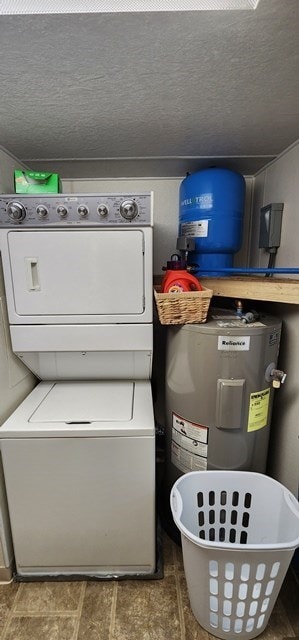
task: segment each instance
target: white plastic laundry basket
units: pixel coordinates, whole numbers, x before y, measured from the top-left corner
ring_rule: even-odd
[[[201,471],[187,473],[179,478],[173,486],[170,499],[173,518],[181,533],[184,567],[192,612],[200,625],[216,637],[232,640],[236,638],[253,639],[265,629],[295,549],[299,546],[299,504],[293,495],[281,484],[265,475],[251,472],[233,471]]]

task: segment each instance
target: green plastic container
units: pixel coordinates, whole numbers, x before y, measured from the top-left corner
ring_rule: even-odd
[[[15,193],[29,194],[52,193],[61,193],[61,188],[59,175],[55,173],[39,172],[20,170],[14,170],[14,179]]]

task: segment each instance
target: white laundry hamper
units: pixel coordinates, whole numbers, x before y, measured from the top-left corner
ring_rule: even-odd
[[[262,474],[242,471],[200,471],[183,474],[172,487],[170,499],[173,518],[181,533],[184,566],[191,608],[198,623],[211,634],[222,639],[255,638],[265,629],[295,549],[299,546],[299,504],[293,495],[280,483]]]

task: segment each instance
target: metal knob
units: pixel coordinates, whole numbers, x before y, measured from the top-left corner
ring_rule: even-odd
[[[80,217],[85,217],[87,216],[89,212],[88,208],[84,205],[80,205],[77,210]]]
[[[57,214],[62,218],[66,217],[66,216],[68,212],[66,207],[62,205],[59,205],[56,210],[57,210]]]
[[[122,217],[127,220],[132,220],[137,216],[138,212],[138,207],[135,201],[133,200],[128,200],[123,202],[120,206],[120,212]]]
[[[36,209],[37,213],[39,217],[40,218],[44,218],[48,215],[48,211],[46,207],[42,205],[39,205]]]
[[[108,209],[106,205],[99,205],[97,209],[99,215],[104,217],[104,216],[108,215]]]
[[[8,215],[12,222],[17,223],[19,223],[26,218],[26,212],[25,208],[21,203],[17,202],[10,202],[7,207],[7,211]]]

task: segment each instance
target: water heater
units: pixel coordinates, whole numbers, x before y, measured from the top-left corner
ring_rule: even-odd
[[[167,492],[179,476],[189,471],[213,469],[226,470],[243,470],[265,472],[266,467],[274,386],[279,384],[277,365],[282,321],[264,314],[251,324],[246,324],[228,310],[212,309],[207,323],[167,327],[166,365],[166,488]]]
[[[189,262],[198,266],[202,275],[218,275],[217,269],[224,268],[229,268],[233,266],[233,256],[241,247],[242,241],[245,194],[245,180],[239,173],[223,168],[209,168],[197,172],[186,177],[181,184],[180,191],[179,235],[194,239],[195,250],[189,253]]]

